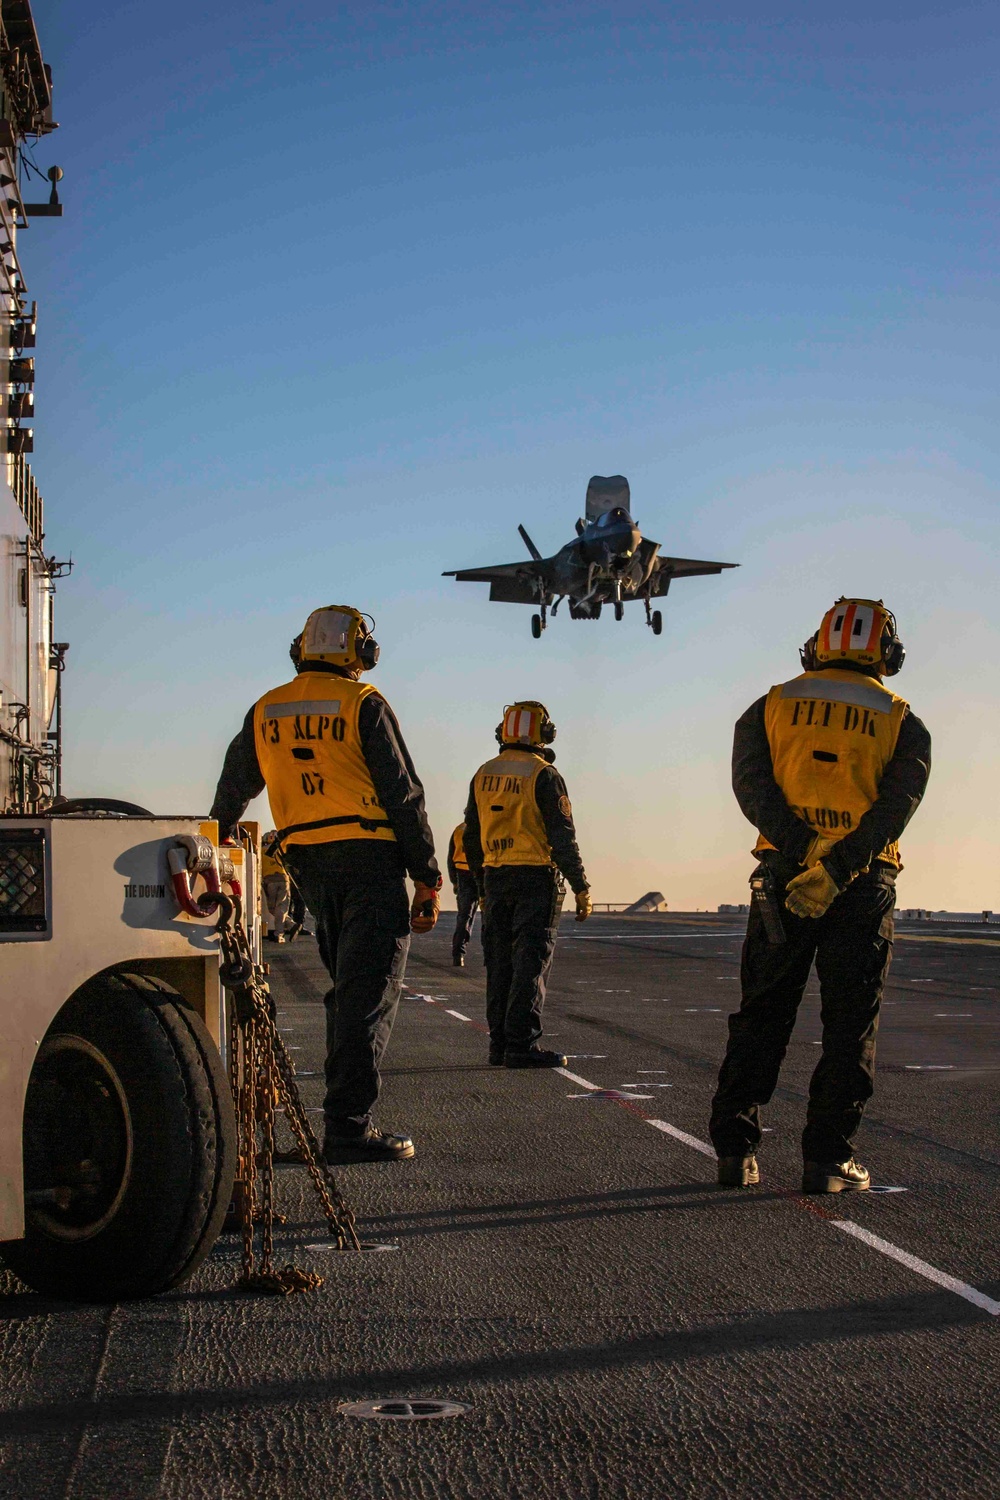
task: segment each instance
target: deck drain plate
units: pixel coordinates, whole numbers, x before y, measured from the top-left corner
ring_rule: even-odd
[[[338,1410],[341,1414],[359,1418],[398,1421],[426,1420],[462,1416],[471,1409],[470,1405],[437,1398],[384,1398],[339,1404]]]

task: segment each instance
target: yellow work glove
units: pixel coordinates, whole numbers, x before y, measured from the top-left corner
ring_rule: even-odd
[[[584,890],[576,894],[575,900],[576,904],[576,922],[585,922],[592,912],[592,902],[588,891]]]
[[[825,913],[839,893],[839,888],[822,864],[816,864],[795,877],[787,884],[785,906],[793,915],[803,918],[819,918]]]
[[[820,862],[831,850],[837,841],[822,834],[816,834],[807,849],[802,861],[803,866],[811,868]]]
[[[442,883],[440,875],[435,886],[426,885],[419,882],[414,882],[414,894],[411,907],[410,920],[411,931],[417,934],[424,934],[432,930],[438,919],[440,906],[439,901],[439,893]]]

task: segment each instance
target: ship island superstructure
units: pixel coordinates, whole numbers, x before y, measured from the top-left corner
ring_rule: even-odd
[[[43,502],[28,460],[34,445],[34,402],[37,307],[30,295],[20,256],[21,237],[34,220],[62,216],[57,184],[62,174],[57,166],[47,170],[51,188],[47,202],[25,201],[41,195],[28,185],[44,176],[32,160],[34,144],[57,128],[52,116],[52,73],[43,58],[31,11],[25,0],[0,0],[0,385],[2,453],[0,471],[0,812],[30,814],[49,804],[61,790],[61,676],[67,645],[53,640],[53,583],[69,566],[47,553]]]

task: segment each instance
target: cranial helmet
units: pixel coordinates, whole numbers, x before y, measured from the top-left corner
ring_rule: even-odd
[[[526,744],[537,747],[551,744],[556,736],[556,729],[544,705],[536,701],[522,701],[505,707],[502,722],[496,727],[496,738],[500,745]]]
[[[842,665],[863,670],[874,668],[887,676],[896,675],[905,660],[905,650],[897,635],[895,617],[882,601],[841,597],[824,616],[819,629],[801,648],[800,659],[805,670]]]
[[[350,606],[328,606],[312,611],[301,634],[292,642],[289,653],[298,670],[303,669],[312,661],[348,668],[360,664],[362,670],[373,670],[379,658],[380,649],[372,633],[374,620],[369,628],[367,621],[372,618]]]

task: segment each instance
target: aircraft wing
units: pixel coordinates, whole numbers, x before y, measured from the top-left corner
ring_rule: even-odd
[[[672,578],[688,576],[701,576],[718,574],[725,570],[739,566],[738,564],[669,557],[661,555],[657,558],[655,571],[650,579],[649,590],[651,596],[666,595]]]
[[[532,605],[539,604],[539,589],[545,590],[544,563],[520,562],[461,570],[446,571],[442,576],[451,576],[461,581],[486,582],[490,584],[490,600],[496,602],[522,603]]]

